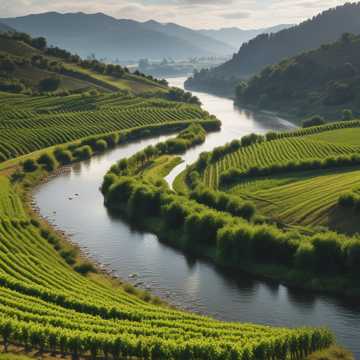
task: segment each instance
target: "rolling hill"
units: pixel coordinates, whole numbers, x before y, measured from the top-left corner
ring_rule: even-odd
[[[209,71],[204,71],[197,74],[187,82],[187,87],[191,89],[199,89],[212,91],[216,90],[233,94],[237,80],[247,78],[263,69],[265,66],[277,63],[285,58],[297,55],[303,52],[317,48],[323,44],[335,41],[344,33],[348,32],[356,34],[360,34],[360,3],[346,3],[345,5],[330,9],[296,26],[281,31],[275,34],[263,34],[243,44],[238,53],[234,54],[233,58],[229,61]]]
[[[43,36],[47,38],[50,44],[61,47],[85,57],[94,54],[101,58],[124,61],[143,58],[160,59],[164,57],[179,58],[184,58],[196,56],[213,56],[233,53],[234,49],[230,46],[186,28],[181,27],[174,24],[162,25],[155,22],[141,23],[136,21],[123,19],[119,20],[101,13],[92,14],[76,13],[61,14],[54,12],[45,13],[14,18],[9,18],[0,20],[3,23],[14,28],[18,31],[25,32],[33,36]]]
[[[237,93],[237,101],[246,106],[255,106],[272,110],[286,112],[297,117],[303,118],[311,115],[320,114],[329,119],[339,118],[344,109],[350,109],[355,117],[360,113],[360,36],[344,34],[340,40],[332,44],[324,45],[317,49],[283,61],[278,64],[267,67],[258,75],[253,77],[246,85],[239,85]]]

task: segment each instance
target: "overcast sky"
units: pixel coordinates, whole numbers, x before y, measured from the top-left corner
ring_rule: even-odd
[[[68,12],[82,11],[87,13],[102,12],[117,18],[128,18],[142,21],[153,19],[163,22],[174,22],[194,28],[216,28],[234,26],[245,28],[252,28],[265,27],[283,23],[298,23],[328,8],[343,4],[347,1],[329,0],[104,0],[100,1],[95,0],[0,0],[0,17],[10,17],[49,11]]]

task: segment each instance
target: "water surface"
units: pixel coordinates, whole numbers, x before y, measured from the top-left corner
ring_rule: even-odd
[[[73,241],[79,245],[91,257],[112,270],[115,275],[149,289],[154,293],[183,308],[210,315],[222,320],[248,322],[288,327],[309,326],[327,326],[333,330],[339,342],[356,353],[357,358],[360,358],[360,304],[352,304],[327,296],[322,296],[291,290],[284,286],[260,280],[239,272],[224,273],[215,268],[212,264],[189,257],[159,242],[154,235],[133,230],[123,221],[110,216],[103,205],[103,199],[99,189],[104,175],[111,165],[122,157],[128,157],[148,145],[156,143],[168,137],[160,137],[124,146],[80,164],[74,164],[65,172],[39,188],[35,194],[35,199],[43,215],[48,217],[51,222],[71,235]],[[206,143],[188,152],[184,157],[185,163],[175,169],[170,177],[174,178],[188,163],[194,161],[200,152],[208,150],[249,133],[292,128],[292,124],[271,114],[249,112],[234,108],[232,101],[215,96],[201,93],[195,93],[201,100],[205,109],[219,118],[224,123],[221,132],[212,134],[207,138]],[[171,84],[181,86],[184,79],[179,78],[170,80]],[[137,279],[129,278],[129,274],[138,274]]]

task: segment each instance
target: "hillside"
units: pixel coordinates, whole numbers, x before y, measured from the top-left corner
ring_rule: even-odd
[[[266,28],[254,29],[245,30],[240,28],[235,27],[227,28],[223,28],[215,30],[211,29],[205,29],[197,31],[202,34],[228,44],[236,49],[240,48],[242,44],[252,39],[261,34],[270,33],[275,33],[280,31],[284,29],[294,26],[290,24],[282,24]]]
[[[246,85],[240,84],[237,90],[237,101],[246,106],[250,105],[262,108],[290,113],[298,118],[302,118],[316,114],[320,114],[331,120],[332,119],[340,118],[344,109],[350,109],[354,116],[360,114],[360,36],[346,34],[338,41],[329,45],[324,45],[317,49],[283,61],[279,64],[267,67],[258,75],[250,79]]]
[[[47,13],[14,18],[1,19],[0,22],[12,27],[19,31],[28,33],[33,36],[43,36],[47,38],[50,44],[64,48],[83,57],[87,57],[94,54],[100,58],[105,58],[111,61],[117,60],[122,61],[137,60],[143,58],[160,59],[167,57],[184,59],[188,57],[201,56],[213,56],[233,53],[233,48],[223,43],[185,28],[170,24],[163,26],[157,22],[142,23],[131,20],[117,19],[100,13],[94,14],[75,13],[63,14],[52,12]]]
[[[0,34],[0,79],[2,91],[19,92],[62,92],[67,91],[74,92],[81,92],[93,89],[103,92],[112,92],[120,90],[126,90],[136,93],[163,91],[167,89],[166,82],[157,81],[151,77],[147,77],[141,73],[133,74],[126,69],[119,66],[107,65],[95,60],[88,61],[58,48],[47,47],[45,38],[32,38],[26,34],[19,33]],[[50,81],[54,87],[43,87],[45,80],[45,84]]]
[[[220,66],[209,71],[204,71],[196,74],[188,80],[187,85],[188,89],[200,89],[214,91],[222,91],[227,89],[227,93],[234,94],[235,85],[238,80],[246,78],[260,71],[265,67],[276,63],[286,58],[317,48],[323,44],[335,41],[344,33],[348,32],[356,34],[360,34],[360,3],[346,3],[345,5],[330,9],[296,26],[281,31],[275,34],[263,34],[242,45],[238,53],[234,54],[233,58],[229,61]]]

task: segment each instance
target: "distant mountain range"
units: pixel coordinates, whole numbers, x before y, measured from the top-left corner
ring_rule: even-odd
[[[62,14],[54,12],[30,15],[21,17],[0,19],[1,25],[6,32],[5,25],[22,32],[26,32],[32,36],[43,36],[47,38],[50,44],[61,47],[85,57],[95,54],[96,57],[122,61],[137,60],[142,58],[159,59],[165,58],[184,59],[192,57],[229,57],[246,41],[263,32],[275,32],[291,25],[280,25],[270,28],[251,30],[244,30],[236,28],[229,28],[217,30],[195,30],[172,23],[163,24],[153,20],[141,23],[133,20],[119,19],[100,13],[93,14],[77,13]]]
[[[227,93],[234,93],[234,89],[239,80],[246,78],[261,71],[265,66],[274,64],[285,58],[299,54],[304,51],[315,49],[324,44],[335,41],[340,38],[342,34],[347,32],[356,34],[360,34],[360,3],[346,3],[345,5],[330,9],[298,25],[271,35],[265,34],[260,35],[246,43],[243,44],[238,53],[234,54],[233,58],[229,61],[209,71],[203,71],[197,74],[192,78],[188,80],[186,84],[189,89],[195,89],[209,91],[227,91]]]
[[[93,14],[76,13],[62,14],[54,12],[12,18],[0,19],[0,23],[10,26],[19,31],[28,33],[32,36],[43,36],[47,38],[50,44],[61,47],[85,57],[94,54],[98,57],[112,60],[119,59],[120,61],[135,60],[142,58],[160,59],[164,57],[181,58],[208,56],[230,55],[235,49],[229,45],[190,29],[173,24],[164,25],[153,21],[142,23],[131,20],[119,20],[101,13]]]
[[[204,35],[215,39],[222,42],[226,43],[235,48],[239,49],[243,43],[248,41],[252,39],[261,34],[268,33],[275,33],[284,29],[294,26],[293,24],[281,24],[276,26],[265,28],[245,30],[238,28],[234,27],[230,28],[224,28],[217,30],[210,30],[212,29],[204,30],[199,30],[200,33]]]

